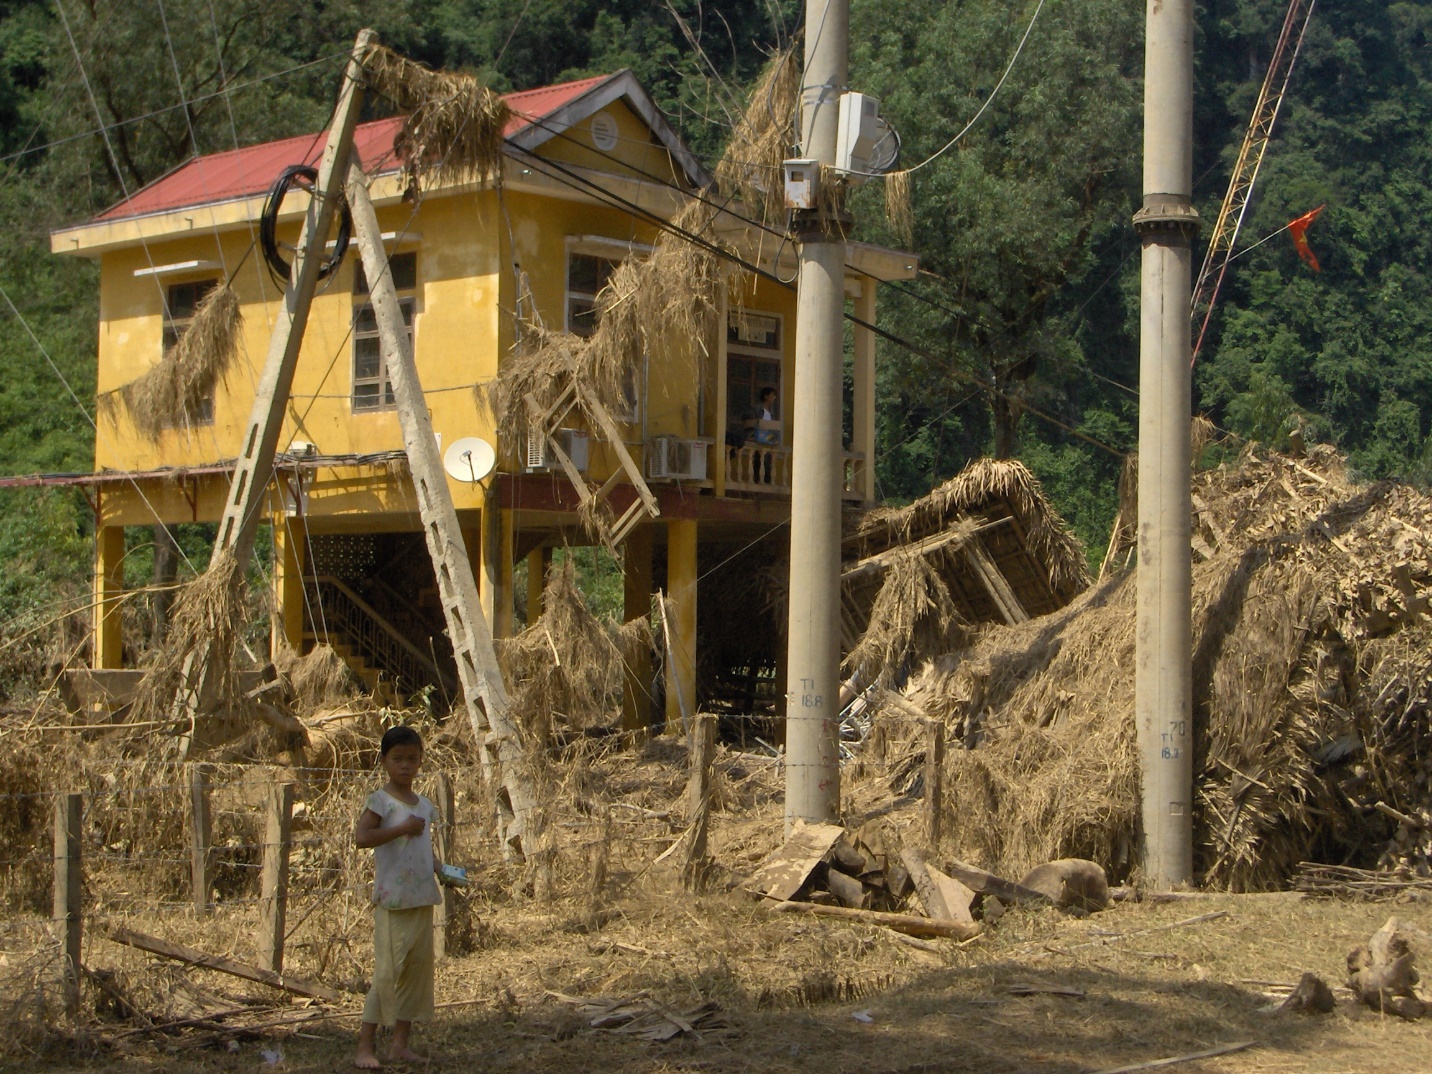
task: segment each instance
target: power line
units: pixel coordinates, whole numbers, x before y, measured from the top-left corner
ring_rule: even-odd
[[[567,178],[551,177],[575,189],[584,190],[614,206],[645,219],[658,228],[683,239],[733,263],[747,272],[768,280],[788,290],[795,290],[794,285],[775,274],[747,260],[718,244],[677,226],[659,215],[605,188],[554,160],[538,157],[511,139],[507,139],[509,146],[531,162],[535,168],[549,174],[554,170]],[[1023,410],[1116,457],[1123,458],[1126,452],[1105,444],[1052,415],[970,373],[951,367],[950,372],[985,391],[1010,401]],[[926,360],[941,364],[941,360],[923,348],[889,331],[847,312],[843,316],[848,321]]]
[[[101,125],[92,129],[0,156],[0,163],[6,162],[73,142],[142,122],[184,108],[185,104],[175,104],[105,125],[99,117]],[[187,101],[189,106],[295,73],[349,55],[345,52],[325,56],[279,71],[191,98]]]
[[[1039,0],[1034,12],[1015,51],[996,85],[979,109],[963,128],[941,148],[917,164],[907,169],[903,169],[907,174],[920,170],[940,157],[955,145],[972,129],[992,103],[1007,79],[1019,58],[1041,13],[1045,0]],[[885,177],[885,173],[875,173],[856,171],[847,173],[868,177]]]

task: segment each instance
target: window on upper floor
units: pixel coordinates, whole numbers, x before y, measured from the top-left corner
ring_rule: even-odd
[[[169,285],[165,290],[165,303],[162,334],[162,354],[168,354],[176,345],[193,320],[197,308],[204,298],[219,285],[217,278]],[[186,416],[186,425],[211,425],[214,420],[214,398],[212,393],[198,402]]]
[[[569,332],[585,338],[593,334],[596,326],[596,297],[608,282],[620,263],[618,259],[573,251],[569,254],[566,299],[566,327]]]
[[[383,358],[376,317],[371,302],[365,300],[370,291],[360,260],[355,265],[353,292],[354,299],[352,328],[353,356],[351,404],[354,412],[368,412],[394,408],[396,402]],[[389,263],[410,345],[413,339],[413,326],[417,277],[417,256],[415,252],[392,254]]]
[[[782,317],[777,314],[735,309],[728,312],[727,344],[727,427],[733,430],[744,429],[749,437],[759,443],[780,443],[784,432],[782,377]],[[768,389],[774,392],[763,406],[762,397]],[[760,422],[770,422],[763,428]]]

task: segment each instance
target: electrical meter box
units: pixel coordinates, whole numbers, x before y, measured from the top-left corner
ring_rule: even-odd
[[[884,174],[898,161],[899,143],[895,132],[879,114],[879,99],[863,94],[848,91],[839,98],[835,169],[852,174],[851,181],[859,182],[866,178],[859,173]]]
[[[816,205],[820,166],[816,159],[788,159],[783,162],[784,182],[784,204],[787,209],[814,209]]]

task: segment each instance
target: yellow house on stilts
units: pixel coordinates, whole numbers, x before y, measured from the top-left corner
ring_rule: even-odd
[[[368,172],[433,425],[442,446],[476,437],[495,448],[495,470],[448,478],[488,620],[499,639],[514,632],[514,565],[527,559],[531,615],[552,548],[591,543],[579,524],[580,493],[546,444],[497,427],[482,393],[514,346],[518,310],[551,328],[590,333],[596,296],[617,263],[649,252],[660,225],[710,181],[630,71],[507,95],[511,116],[501,185],[438,185],[414,200],[393,145],[400,118],[360,124],[354,149]],[[177,336],[207,290],[226,277],[240,299],[243,325],[238,359],[210,402],[155,442],[137,432],[122,405],[101,411],[94,472],[55,480],[90,488],[96,519],[94,668],[118,669],[126,663],[120,611],[126,527],[219,521],[282,288],[270,279],[254,243],[264,196],[286,166],[315,163],[324,146],[320,133],[193,159],[94,219],[53,233],[53,252],[99,261],[98,392],[104,396],[148,371]],[[441,614],[359,258],[349,255],[312,304],[267,505],[273,533],[273,640],[301,651],[327,640],[371,687],[396,694],[451,682]],[[667,718],[697,711],[699,682],[724,683],[742,675],[778,682],[780,624],[734,623],[755,649],[703,658],[702,601],[744,550],[764,541],[783,542],[789,509],[795,291],[767,276],[750,273],[716,351],[699,372],[649,352],[614,426],[659,507],[621,540],[626,618],[648,615],[656,588],[668,594],[672,633],[665,697]],[[875,350],[872,332],[854,329],[844,491],[853,506],[874,502]],[[589,484],[611,483],[610,503],[618,515],[639,498],[604,429],[588,427],[575,410],[555,437]],[[914,278],[917,266],[912,254],[853,242],[847,248],[846,293],[859,319],[874,324],[876,282]],[[795,277],[791,244],[741,228],[738,206],[727,216],[745,260],[784,280]],[[624,720],[631,728],[652,723],[650,667],[629,667]],[[775,388],[765,445],[727,436],[758,417],[764,389]],[[279,216],[279,241],[294,242],[304,206],[295,194]]]

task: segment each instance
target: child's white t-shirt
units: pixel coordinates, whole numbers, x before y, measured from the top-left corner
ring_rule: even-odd
[[[441,899],[435,875],[431,833],[436,811],[432,803],[420,794],[416,804],[410,806],[380,788],[368,797],[364,807],[381,817],[380,830],[395,827],[415,814],[427,822],[419,836],[401,836],[374,848],[375,870],[372,905],[394,910],[436,905]]]

